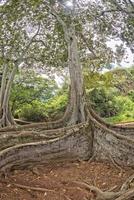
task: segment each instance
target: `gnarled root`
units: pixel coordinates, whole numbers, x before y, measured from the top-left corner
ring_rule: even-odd
[[[104,192],[97,187],[88,185],[87,183],[78,181],[74,181],[74,183],[78,184],[81,187],[91,192],[93,196],[92,198],[94,198],[91,200],[132,200],[133,197],[134,199],[134,185],[132,185],[132,183],[134,179],[134,174],[128,178],[123,184],[121,187],[121,189],[117,192],[110,191],[106,191]]]
[[[90,131],[90,126],[89,128],[88,124],[84,124],[79,127],[68,129],[65,132],[62,130],[64,134],[60,133],[58,137],[47,140],[44,138],[44,140],[22,144],[20,143],[16,145],[14,145],[1,151],[0,152],[0,170],[1,174],[7,174],[10,169],[16,169],[20,168],[20,169],[45,163],[49,162],[52,160],[61,160],[59,159],[66,160],[75,160],[80,159],[87,160],[91,157],[92,151],[92,135]],[[41,136],[41,137],[45,137],[45,135]],[[55,133],[53,132],[52,136]]]
[[[91,186],[84,182],[75,181],[74,183],[79,184],[82,188],[86,189],[86,190],[91,192],[93,196],[93,200],[115,200],[115,198],[119,197],[121,193],[122,192],[104,192],[98,188],[94,186]]]

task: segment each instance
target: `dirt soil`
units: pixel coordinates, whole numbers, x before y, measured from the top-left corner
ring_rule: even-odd
[[[130,175],[134,173],[134,170],[128,168],[122,171],[115,166],[107,163],[91,162],[92,163],[87,162],[83,162],[77,161],[79,162],[67,162],[53,163],[38,167],[31,170],[17,170],[12,173],[6,180],[2,179],[0,181],[0,200],[86,200],[86,199],[90,200],[92,195],[90,192],[88,192],[77,183],[72,182],[77,181],[87,182],[88,184],[96,186],[100,188],[104,191],[110,189],[115,186],[117,191],[121,185]],[[28,189],[19,187],[27,186],[34,187],[35,190]],[[38,188],[43,188],[44,191],[34,191]],[[18,183],[20,185],[14,185]]]

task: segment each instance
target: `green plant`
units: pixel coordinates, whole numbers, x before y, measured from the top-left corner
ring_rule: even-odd
[[[36,122],[46,120],[48,116],[48,114],[45,110],[44,108],[44,104],[37,100],[33,101],[31,104],[27,104],[29,103],[23,105],[21,108],[22,109],[17,110],[17,111],[16,115],[17,114],[19,118],[24,119],[28,121],[34,121]]]
[[[63,95],[58,95],[48,101],[45,105],[45,110],[47,110],[48,114],[49,117],[52,118],[56,118],[64,113],[67,103],[68,99],[68,95],[65,93],[61,94]]]
[[[109,117],[114,115],[118,113],[119,111],[119,109],[115,102],[114,95],[115,95],[115,91],[111,90],[108,91],[104,88],[95,88],[95,89],[89,92],[89,97],[92,104],[92,105],[98,114],[102,117]]]
[[[128,95],[130,99],[134,102],[134,90],[130,90],[132,91],[129,91]]]

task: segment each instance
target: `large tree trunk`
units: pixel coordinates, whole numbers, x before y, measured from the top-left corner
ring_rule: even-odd
[[[8,76],[8,65],[5,65],[3,69],[3,74],[1,83],[0,98],[0,127],[3,127],[13,125],[15,124],[11,111],[9,105],[9,100],[11,89],[11,88],[14,78],[16,71],[16,67],[13,68],[9,77]]]
[[[71,24],[68,30],[68,34],[69,36],[67,41],[68,49],[68,59],[69,69],[71,84],[71,89],[70,93],[71,103],[73,107],[72,114],[68,124],[76,124],[81,122],[85,122],[86,120],[85,103],[85,99],[83,83],[82,72],[81,66],[78,53],[77,41],[75,31],[75,26],[72,24]]]

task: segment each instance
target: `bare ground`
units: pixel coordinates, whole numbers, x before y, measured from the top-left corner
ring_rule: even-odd
[[[67,162],[53,163],[38,167],[31,170],[18,170],[13,172],[6,180],[2,179],[0,181],[0,200],[35,200],[33,199],[40,200],[82,200],[91,199],[92,194],[86,191],[85,189],[81,188],[79,184],[72,182],[77,181],[87,182],[88,184],[96,186],[100,188],[105,191],[115,186],[117,190],[121,185],[130,175],[134,173],[134,170],[128,168],[122,171],[117,168],[113,165],[107,163],[91,162],[92,163],[86,162],[81,162]],[[32,189],[24,188],[19,188],[24,186],[28,186],[33,187]],[[35,191],[42,188],[45,191]]]

